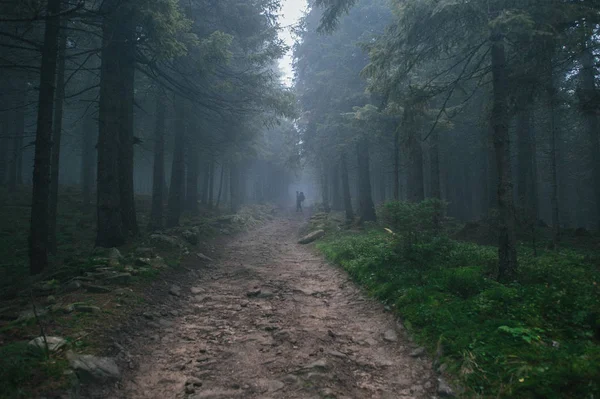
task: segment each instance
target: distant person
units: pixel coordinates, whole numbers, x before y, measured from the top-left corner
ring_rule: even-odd
[[[299,192],[297,195],[297,202],[296,200],[297,207],[296,211],[298,212],[302,212],[303,211],[302,207],[302,203],[305,199],[304,193],[303,192]]]

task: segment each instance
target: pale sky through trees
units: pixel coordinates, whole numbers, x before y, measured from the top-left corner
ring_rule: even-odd
[[[292,84],[293,77],[292,62],[292,51],[291,47],[293,44],[293,40],[291,32],[291,27],[296,24],[298,20],[303,14],[307,6],[307,0],[282,0],[281,21],[281,25],[283,29],[280,35],[290,48],[287,54],[279,62],[280,67],[284,75],[282,79],[285,84],[289,86]]]

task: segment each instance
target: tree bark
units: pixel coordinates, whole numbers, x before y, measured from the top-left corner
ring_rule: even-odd
[[[600,123],[597,113],[598,106],[595,70],[595,63],[594,56],[590,47],[586,44],[582,56],[581,83],[582,103],[590,145],[589,149],[590,153],[591,170],[592,170],[596,217],[595,225],[597,229],[600,229],[600,141],[599,137],[600,127]]]
[[[188,165],[186,179],[187,177],[186,192],[186,209],[190,211],[194,215],[199,215],[198,200],[198,190],[199,168],[199,150],[196,139],[197,135],[196,127],[197,127],[193,116],[190,116],[190,120],[191,124],[188,132],[187,155]]]
[[[416,125],[415,118],[415,111],[412,106],[407,106],[404,112],[404,126],[407,131],[407,139],[406,143],[409,155],[408,176],[408,200],[412,202],[420,202],[424,200],[424,185],[423,162],[423,152],[419,132]]]
[[[559,214],[558,191],[557,149],[558,134],[555,120],[556,96],[553,80],[554,76],[551,70],[549,74],[548,93],[547,93],[549,105],[548,109],[550,113],[549,118],[550,142],[550,159],[551,163],[550,167],[551,179],[551,208],[552,220],[553,242],[553,246],[555,249],[558,245],[560,240],[560,221]],[[552,70],[552,63],[548,67]]]
[[[376,221],[376,216],[374,204],[372,198],[372,192],[370,178],[370,165],[368,140],[366,138],[362,137],[357,144],[358,181],[359,201],[359,215],[361,222],[370,221]]]
[[[81,169],[81,181],[83,201],[83,212],[87,213],[91,212],[92,207],[91,205],[95,174],[94,165],[96,161],[96,147],[98,127],[93,118],[87,116],[82,128]]]
[[[165,135],[166,113],[166,105],[165,93],[161,88],[157,88],[156,97],[156,116],[154,138],[153,180],[151,212],[149,226],[150,231],[163,229],[163,209],[165,194],[164,190],[165,172]]]
[[[122,114],[130,102],[130,65],[130,55],[126,55],[131,49],[127,41],[131,34],[129,30],[131,18],[131,11],[119,9],[117,0],[108,0],[103,3],[102,11],[106,13],[103,22],[103,43],[101,59],[101,70],[99,120],[97,182],[97,232],[96,245],[100,247],[115,247],[125,243],[127,230],[132,227],[124,224],[124,211],[132,206],[123,202],[127,189],[120,186],[126,182],[127,170],[121,170],[127,161],[120,158],[129,154],[128,150],[120,147],[130,147],[129,134],[121,131],[128,127],[129,121],[124,119],[130,116]]]
[[[139,233],[136,214],[134,184],[134,95],[135,73],[135,27],[133,19],[133,15],[127,15],[123,23],[124,33],[124,39],[122,43],[122,66],[123,82],[121,104],[121,119],[119,155],[119,187],[121,199],[121,213],[124,227],[133,237]]]
[[[339,163],[336,163],[332,169],[332,179],[330,184],[332,193],[332,205],[333,209],[337,211],[341,210],[343,206],[342,203],[342,196],[340,190],[339,167]]]
[[[430,140],[430,145],[431,183],[431,197],[437,199],[441,199],[440,173],[439,150],[439,133],[436,129],[431,135]]]
[[[323,208],[326,213],[330,213],[329,194],[330,189],[329,184],[329,171],[327,167],[327,163],[323,160],[321,163],[322,167],[321,168],[321,192],[322,196]]]
[[[395,202],[400,200],[400,126],[397,126],[394,135],[394,144],[393,148],[394,154],[393,158],[394,162],[394,192],[393,194]]]
[[[216,201],[215,208],[218,209],[221,201],[222,194],[224,182],[225,166],[223,162],[221,164],[220,171],[219,188]]]
[[[167,227],[173,227],[179,225],[179,221],[181,214],[182,201],[185,195],[184,191],[185,165],[184,153],[186,129],[185,120],[186,113],[185,108],[185,100],[178,96],[175,105],[175,126],[174,145],[168,203],[167,222]]]
[[[230,192],[230,209],[232,213],[236,213],[239,209],[240,203],[241,202],[239,190],[239,178],[238,165],[233,160],[230,164],[230,176],[229,180]]]
[[[48,202],[50,187],[50,176],[51,148],[56,67],[57,67],[58,38],[61,19],[57,16],[60,12],[60,0],[48,0],[47,7],[47,15],[42,52],[38,109],[33,176],[31,220],[29,244],[30,268],[31,274],[40,274],[48,265]]]
[[[517,144],[518,154],[517,159],[518,163],[517,178],[517,196],[520,207],[524,210],[529,209],[529,192],[531,188],[532,181],[532,155],[531,151],[532,149],[530,132],[531,128],[530,122],[531,118],[530,112],[530,108],[526,102],[529,99],[523,98],[519,109],[517,125]]]
[[[508,280],[514,278],[518,268],[516,246],[515,224],[512,181],[511,183],[511,161],[507,106],[509,85],[506,67],[505,50],[502,36],[494,33],[491,38],[491,60],[493,83],[493,104],[492,115],[493,137],[498,174],[498,207],[500,216],[499,225],[499,279]]]
[[[63,118],[63,110],[65,90],[65,66],[66,46],[67,36],[65,30],[60,34],[59,43],[58,66],[56,80],[56,94],[55,98],[54,123],[52,139],[51,166],[50,192],[49,203],[49,252],[56,255],[57,247],[56,229],[57,223],[58,190],[60,163],[60,158]],[[66,25],[63,21],[61,28],[65,29]]]
[[[346,220],[351,223],[354,219],[354,212],[352,206],[350,190],[349,179],[347,165],[346,153],[344,151],[341,155],[340,162],[341,177],[342,183],[342,188],[344,204]]]
[[[213,155],[211,155],[210,158],[209,176],[208,189],[208,194],[207,205],[208,209],[212,209],[213,207],[214,191],[214,186],[215,164]]]
[[[12,140],[12,151],[9,172],[8,187],[10,192],[14,192],[17,190],[18,186],[22,184],[22,170],[21,166],[22,162],[23,144],[23,139],[25,132],[25,110],[23,107],[25,100],[23,97],[21,103],[17,105],[18,107],[14,112],[14,137]]]

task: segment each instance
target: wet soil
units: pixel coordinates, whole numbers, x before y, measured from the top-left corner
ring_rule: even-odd
[[[158,285],[144,310],[114,335],[114,349],[123,373],[119,383],[102,387],[84,395],[96,398],[158,399],[173,398],[207,399],[236,398],[427,398],[435,396],[435,380],[429,359],[415,355],[415,348],[393,316],[354,285],[345,272],[325,262],[313,247],[297,244],[297,235],[303,221],[300,217],[278,217],[262,227],[224,242],[218,258],[208,264],[198,260],[188,261],[186,274]]]

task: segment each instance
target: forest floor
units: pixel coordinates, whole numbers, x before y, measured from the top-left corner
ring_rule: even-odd
[[[134,316],[113,335],[113,350],[123,373],[119,383],[92,388],[82,396],[92,398],[203,398],[418,398],[435,396],[437,386],[430,362],[404,332],[401,324],[376,301],[368,298],[349,278],[345,272],[326,263],[312,246],[303,246],[296,243],[303,219],[293,214],[274,219],[258,229],[222,240],[215,262],[207,264],[191,260],[183,263],[188,272],[156,286],[148,295],[143,313]]]

